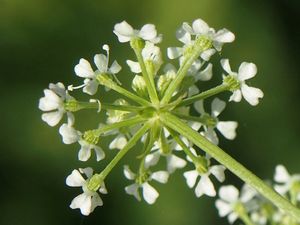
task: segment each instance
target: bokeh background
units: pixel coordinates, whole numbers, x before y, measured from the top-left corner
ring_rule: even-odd
[[[220,145],[260,177],[272,179],[275,164],[282,163],[293,173],[300,172],[300,123],[299,24],[299,0],[293,0],[255,0],[175,0],[169,1],[153,0],[149,1],[127,0],[94,1],[90,0],[0,0],[0,53],[1,77],[0,100],[1,104],[0,159],[1,192],[0,209],[0,225],[104,224],[117,225],[124,224],[139,225],[226,224],[226,220],[218,218],[213,199],[205,197],[198,200],[187,186],[181,172],[176,172],[167,184],[154,186],[159,190],[160,196],[156,204],[152,206],[137,201],[132,197],[125,194],[124,188],[129,182],[123,177],[121,165],[114,170],[106,182],[110,194],[103,196],[104,206],[98,208],[88,217],[81,216],[78,210],[71,210],[68,206],[73,197],[79,193],[79,189],[66,187],[64,178],[75,168],[91,165],[101,171],[105,163],[95,164],[93,158],[87,163],[77,162],[77,145],[67,146],[62,144],[57,127],[51,128],[40,120],[41,113],[38,109],[38,99],[43,96],[42,90],[51,82],[61,81],[67,84],[79,84],[80,80],[76,79],[73,69],[81,57],[91,60],[94,54],[99,52],[102,44],[108,43],[112,49],[112,58],[116,58],[124,68],[126,59],[133,56],[128,46],[119,44],[112,32],[114,24],[125,19],[135,27],[140,27],[147,22],[156,24],[158,31],[164,34],[163,48],[179,44],[175,37],[175,30],[185,21],[189,22],[200,17],[216,28],[228,28],[236,34],[236,40],[233,44],[225,46],[222,56],[230,58],[234,70],[243,61],[251,61],[256,63],[259,69],[258,76],[250,82],[264,91],[265,97],[257,107],[252,107],[244,102],[237,104],[231,103],[220,119],[229,120],[237,120],[239,124],[237,139],[231,142],[223,140]],[[99,122],[99,117],[83,111],[80,115],[87,126],[91,126],[93,119]],[[240,181],[228,172],[226,182],[241,185]],[[125,158],[123,163],[135,164],[134,155]],[[220,69],[216,63],[215,80],[220,81]],[[119,76],[121,80],[126,81],[130,75],[124,71]],[[100,96],[108,101],[116,97]],[[215,85],[213,81],[207,83],[208,87]],[[109,159],[115,152],[111,151],[108,155]],[[221,98],[229,98],[226,94]],[[167,58],[164,52],[165,62]]]

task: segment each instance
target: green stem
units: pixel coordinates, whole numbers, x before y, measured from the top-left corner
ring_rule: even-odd
[[[194,163],[198,161],[198,160],[197,156],[195,156],[181,139],[179,136],[180,135],[173,130],[169,128],[167,128],[170,133],[174,139],[182,148],[185,153],[191,158]]]
[[[109,131],[123,127],[128,127],[145,121],[145,119],[141,117],[137,116],[137,117],[132,118],[119,122],[103,126],[98,129],[97,130],[97,135],[101,136],[100,135]]]
[[[145,142],[144,152],[142,156],[141,162],[139,168],[139,174],[143,174],[143,173],[145,169],[145,159],[146,157],[150,152],[152,148],[155,141],[154,137],[153,136],[152,132],[149,132],[147,138],[148,139],[146,143]]]
[[[199,100],[207,98],[217,94],[221,92],[229,90],[229,86],[228,85],[223,83],[223,84],[217,86],[213,88],[196,95],[193,96],[189,98],[184,99],[182,102],[177,105],[177,107],[188,105],[193,103]]]
[[[173,114],[180,118],[184,120],[190,121],[194,121],[199,122],[203,124],[206,124],[206,120],[201,117],[198,117],[186,115],[179,113],[173,112]]]
[[[140,106],[122,105],[117,105],[111,104],[101,103],[101,109],[110,110],[127,111],[132,112],[136,112],[140,111],[144,109],[145,108]],[[96,102],[78,102],[79,108],[82,109],[97,109],[99,108],[99,104]]]
[[[194,62],[199,56],[202,52],[210,48],[211,46],[211,41],[209,40],[205,40],[200,37],[195,41],[195,42],[193,46],[192,47],[192,52],[184,57],[186,58],[181,66],[178,71],[176,77],[171,83],[168,87],[161,101],[162,105],[166,104],[171,100],[172,96],[178,87],[179,87],[187,73],[189,69]]]
[[[117,153],[117,154],[110,162],[106,167],[100,174],[101,179],[104,180],[106,177],[115,166],[126,154],[137,142],[147,131],[151,126],[152,124],[149,122],[147,122],[138,130],[128,142],[124,148]]]
[[[240,215],[241,220],[246,224],[244,225],[255,225],[251,220],[248,215],[249,214],[244,213],[243,215]]]
[[[144,99],[128,91],[117,84],[113,81],[111,79],[107,74],[99,74],[96,79],[100,84],[105,86],[127,97],[143,106],[151,106],[151,103]]]
[[[167,112],[160,114],[160,121],[168,127],[178,132],[187,138],[204,151],[212,156],[216,160],[223,165],[245,182],[254,188],[262,195],[270,201],[279,208],[283,210],[288,214],[293,217],[300,222],[300,209],[297,208],[267,185],[260,179],[255,175],[234,159],[220,148],[209,141],[201,135],[192,129],[178,118]]]
[[[159,101],[155,86],[153,75],[149,74],[146,68],[144,60],[142,54],[142,48],[140,44],[139,43],[141,40],[136,39],[131,41],[131,45],[134,51],[137,58],[142,71],[142,74],[146,84],[146,86],[148,90],[149,96],[151,100],[154,104],[158,105]]]

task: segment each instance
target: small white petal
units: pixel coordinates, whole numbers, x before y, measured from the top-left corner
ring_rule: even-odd
[[[232,213],[228,216],[228,220],[232,225],[238,218],[238,214],[234,212]]]
[[[218,210],[220,218],[221,217],[223,217],[227,215],[231,212],[232,212],[232,209],[231,205],[226,202],[223,201],[218,199],[216,202],[216,204],[215,204]]]
[[[84,193],[83,193],[75,197],[71,203],[70,207],[73,209],[80,208],[81,213],[86,216],[90,214],[91,210],[91,196],[88,195]]]
[[[79,169],[80,173],[84,174],[89,178],[91,178],[93,174],[93,169],[90,167],[86,167],[88,168],[81,168]]]
[[[265,95],[263,93],[260,89],[253,87],[249,87],[248,85],[244,84],[242,84],[241,89],[242,94],[245,99],[250,105],[254,106],[258,104],[259,102],[259,98],[261,98]]]
[[[232,185],[228,185],[226,186],[222,186],[219,190],[219,194],[220,198],[230,203],[233,203],[237,201],[238,200],[239,192],[237,188]]]
[[[190,34],[195,34],[193,29],[188,23],[184,22],[182,25],[182,29],[183,29]]]
[[[223,182],[225,179],[225,175],[224,170],[225,172],[225,167],[221,165],[214,165],[216,166],[212,166],[209,170],[211,174],[212,173],[218,180],[218,181]]]
[[[124,168],[123,172],[124,172],[125,177],[130,180],[134,180],[136,177],[135,173],[133,173],[130,169],[128,165],[125,165]]]
[[[78,170],[73,170],[71,174],[66,178],[66,184],[71,187],[78,187],[83,186],[83,185],[85,182],[84,178],[81,175]]]
[[[151,166],[153,166],[157,164],[159,160],[160,156],[160,153],[157,151],[153,153],[147,155],[145,159],[145,167],[148,168]]]
[[[119,65],[117,61],[114,61],[111,66],[109,70],[110,73],[115,74],[119,73],[122,67]]]
[[[138,191],[139,186],[138,185],[134,183],[135,184],[130,185],[125,187],[125,192],[130,195],[133,195],[139,202],[141,199],[141,198]]]
[[[79,62],[80,63],[76,65],[74,70],[75,70],[76,75],[80,77],[87,78],[91,78],[95,76],[94,73],[93,69],[91,67],[90,63],[86,60],[82,58],[81,58]]]
[[[230,66],[229,61],[228,59],[223,59],[220,61],[221,63],[222,68],[229,74],[232,74],[233,73]]]
[[[39,103],[39,109],[43,111],[49,111],[53,110],[58,109],[62,101],[52,90],[46,89],[44,91],[45,97],[40,98]]]
[[[105,154],[103,150],[102,151],[102,147],[101,149],[100,147],[95,145],[94,148],[94,150],[96,154],[96,161],[99,161],[105,158]]]
[[[234,41],[235,39],[235,35],[231,32],[225,28],[220,30],[214,35],[214,41],[215,41],[223,43],[229,43]]]
[[[79,137],[78,133],[73,127],[68,125],[69,124],[62,124],[62,125],[59,129],[59,133],[61,134],[63,141],[63,143],[67,144],[71,144],[77,142],[79,139]]]
[[[218,145],[219,141],[219,140],[216,133],[212,127],[208,127],[207,131],[203,132],[200,133],[203,135],[210,141],[216,145]]]
[[[207,50],[206,50],[203,52],[202,52],[200,56],[203,60],[208,61],[210,60],[211,56],[213,56],[216,52],[216,50],[212,48]]]
[[[235,90],[231,96],[230,95],[229,101],[240,102],[242,98],[242,92],[239,90]]]
[[[112,149],[123,149],[127,143],[127,140],[124,135],[121,134],[119,135],[110,143],[109,148]]]
[[[178,29],[176,32],[176,36],[179,41],[185,44],[187,44],[191,43],[191,37],[190,33],[185,30],[182,28]]]
[[[99,73],[103,73],[107,72],[108,65],[107,56],[103,54],[96,54],[94,57],[94,62],[99,71]]]
[[[147,24],[143,26],[140,31],[139,34],[140,37],[145,40],[149,40],[149,41],[153,39],[157,36],[157,32],[155,26],[156,25],[151,24]]]
[[[167,169],[169,173],[173,173],[177,168],[182,168],[186,166],[186,161],[172,154],[167,157]]]
[[[188,171],[183,174],[186,179],[186,180],[188,187],[193,188],[196,182],[196,180],[199,174],[198,173],[196,170],[190,170],[192,171]]]
[[[230,140],[233,140],[236,136],[236,129],[238,125],[238,123],[234,121],[220,121],[219,123],[218,121],[216,128],[221,132],[224,137]]]
[[[143,197],[148,204],[152,204],[155,203],[156,199],[158,198],[159,194],[153,187],[146,182],[142,185],[143,191]]]
[[[198,100],[195,104],[194,102],[194,107],[198,113],[203,114],[205,114],[204,105],[203,107],[203,102],[201,99],[199,102]]]
[[[279,193],[282,195],[284,195],[289,191],[290,187],[289,185],[274,185],[274,189]]]
[[[91,80],[87,79],[84,81],[86,85],[84,86],[83,91],[85,93],[90,94],[88,95],[92,95],[96,94],[98,87],[99,84],[98,81],[94,80],[95,79]]]
[[[290,175],[286,169],[283,165],[277,165],[275,169],[275,173],[274,178],[275,181],[281,183],[285,183],[289,181],[291,177],[290,176]]]
[[[243,62],[240,66],[238,72],[238,79],[242,81],[249,79],[255,76],[257,72],[257,68],[255,64],[246,62]]]
[[[240,198],[241,202],[246,203],[250,201],[257,193],[255,189],[254,189],[250,186],[246,184],[244,184],[241,191]]]
[[[51,83],[49,85],[49,89],[53,91],[57,94],[63,98],[65,98],[66,93],[66,89],[63,83],[59,82],[55,84]]]
[[[130,41],[131,37],[134,35],[134,31],[132,27],[125,21],[120,22],[122,23],[117,23],[114,27],[114,31],[113,31],[117,36],[119,41],[122,43]]]
[[[91,154],[91,148],[89,144],[83,142],[86,142],[84,141],[79,141],[80,145],[81,143],[81,148],[78,153],[78,159],[81,161],[86,161],[90,158]]]
[[[141,68],[138,62],[135,62],[130,60],[126,60],[126,62],[130,68],[130,70],[134,73],[141,73]]]
[[[195,85],[191,85],[193,86],[189,87],[188,91],[188,95],[189,97],[195,95],[199,93],[199,90],[197,86]]]
[[[54,111],[56,112],[43,113],[42,116],[42,120],[46,122],[48,125],[53,126],[57,125],[62,118],[63,116],[63,112],[61,111]]]
[[[208,196],[212,197],[216,196],[216,192],[214,186],[209,177],[205,174],[203,176],[202,174],[199,182],[195,190],[195,193],[197,197],[199,197],[203,194],[202,193]]]
[[[207,34],[209,32],[209,28],[208,24],[201,19],[198,19],[194,21],[192,25],[193,29],[196,34]]]
[[[213,64],[209,63],[204,70],[202,70],[196,78],[196,80],[207,81],[211,79],[213,74],[212,71],[212,65]]]
[[[167,183],[169,176],[168,172],[164,171],[157,171],[159,172],[155,172],[151,174],[151,177],[152,179],[157,181],[161,183]]]
[[[225,101],[223,101],[218,98],[214,98],[214,100],[212,102],[211,106],[212,116],[215,117],[219,116],[220,113],[225,109],[226,105]]]
[[[170,47],[168,48],[167,49],[167,55],[169,59],[173,59],[177,58],[183,54],[183,49],[179,47]]]
[[[103,202],[99,195],[97,193],[94,195],[93,196],[91,200],[92,205],[91,206],[91,211],[92,213],[97,206],[102,206],[103,204]]]

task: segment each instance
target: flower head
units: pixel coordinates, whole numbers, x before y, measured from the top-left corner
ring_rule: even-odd
[[[221,165],[215,165],[211,166],[210,163],[210,156],[206,155],[206,157],[203,157],[199,158],[199,164],[195,164],[196,169],[188,171],[183,174],[186,180],[188,187],[193,188],[195,185],[198,177],[200,177],[199,181],[195,188],[195,193],[197,197],[201,197],[202,195],[206,195],[212,197],[216,196],[216,192],[213,184],[211,180],[210,179],[210,175],[212,175],[216,177],[219,182],[223,182],[225,180],[225,176],[224,171],[225,171],[225,167]],[[193,152],[195,153],[194,149]]]
[[[234,121],[221,121],[217,118],[224,109],[225,109],[226,103],[218,98],[216,98],[212,101],[211,108],[211,115],[207,114],[204,109],[203,102],[204,101],[199,101],[194,104],[196,111],[200,113],[203,120],[204,126],[204,132],[202,133],[204,136],[215,144],[218,144],[219,141],[216,133],[214,130],[215,127],[226,139],[233,140],[236,136],[236,129],[238,125],[238,123]]]
[[[159,195],[155,188],[154,188],[148,183],[152,180],[154,180],[161,183],[166,183],[168,180],[169,175],[168,172],[164,171],[159,171],[152,173],[149,171],[145,171],[141,174],[136,174],[132,172],[128,166],[124,166],[124,174],[127,179],[131,180],[135,180],[135,183],[124,188],[127,194],[132,195],[139,201],[141,200],[140,194],[139,191],[139,187],[140,189],[141,187],[144,200],[149,204],[154,204]]]
[[[242,95],[248,103],[254,106],[258,104],[259,102],[259,98],[262,98],[264,95],[262,91],[260,89],[248,86],[245,81],[255,76],[257,72],[257,68],[255,64],[251,63],[245,62],[242,63],[239,68],[238,73],[232,71],[228,59],[221,59],[221,64],[223,68],[228,74],[230,76],[224,76],[224,82],[230,84],[228,85],[233,84],[232,89],[233,93],[230,98],[229,101],[241,102]]]
[[[109,46],[107,45],[103,45],[103,49],[107,52],[107,55],[101,54],[96,54],[94,57],[94,62],[97,68],[96,72],[92,68],[89,62],[85,59],[81,58],[78,64],[74,68],[76,75],[80,77],[85,78],[84,83],[84,84],[78,87],[69,86],[70,91],[71,90],[75,88],[78,88],[83,87],[83,92],[84,92],[90,95],[94,95],[97,91],[99,83],[98,84],[97,78],[96,80],[97,75],[106,74],[115,76],[113,75],[117,74],[121,69],[121,66],[116,62],[118,61],[114,61],[110,67],[108,67],[109,61]]]
[[[99,193],[106,194],[107,192],[103,181],[101,184],[98,188],[92,190],[89,186],[89,182],[92,177],[93,173],[93,172],[92,168],[84,168],[86,169],[73,170],[71,174],[66,178],[66,184],[71,187],[81,187],[83,192],[83,193],[74,198],[69,206],[73,209],[79,208],[82,214],[86,216],[93,212],[96,207],[98,206],[102,206],[103,202],[99,195]],[[86,178],[88,179],[84,179],[81,174],[85,174]]]
[[[74,98],[70,96],[66,90],[64,85],[60,82],[55,84],[51,83],[49,85],[49,89],[45,89],[44,92],[45,96],[40,99],[39,102],[39,109],[46,112],[42,114],[42,120],[46,122],[48,125],[53,126],[57,125],[60,121],[65,113],[67,112],[65,108],[65,102],[68,101],[74,100]],[[67,114],[69,118],[73,115],[69,111]]]
[[[218,210],[220,217],[223,217],[228,216],[228,220],[231,224],[235,222],[242,212],[243,213],[247,213],[246,208],[248,202],[256,195],[256,191],[251,188],[247,185],[244,185],[240,195],[238,189],[232,185],[228,185],[226,186],[222,186],[219,190],[219,197],[221,198],[216,201],[216,206]]]
[[[151,42],[155,44],[161,42],[162,38],[161,35],[158,35],[155,26],[152,24],[147,24],[143,26],[140,30],[133,29],[131,25],[130,25],[125,21],[120,22],[122,23],[117,23],[114,27],[114,31],[113,31],[117,36],[119,41],[122,43],[128,42],[135,38],[140,38],[146,41],[147,41]]]

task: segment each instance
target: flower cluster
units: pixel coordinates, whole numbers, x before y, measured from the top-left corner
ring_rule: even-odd
[[[243,98],[252,105],[257,105],[264,94],[260,89],[247,86],[246,81],[256,75],[257,71],[255,64],[247,62],[242,63],[236,73],[231,70],[228,59],[223,59],[215,66],[223,67],[225,76],[219,75],[220,84],[208,90],[202,90],[198,84],[210,80],[213,75],[213,64],[209,61],[216,53],[222,51],[224,44],[233,42],[236,36],[226,28],[216,31],[201,19],[197,19],[190,25],[184,22],[176,33],[176,37],[183,45],[179,47],[171,47],[167,49],[167,55],[170,60],[179,60],[172,64],[168,62],[164,64],[162,51],[158,45],[162,40],[162,35],[158,33],[154,25],[146,24],[139,30],[134,28],[125,21],[116,24],[113,31],[121,43],[129,43],[136,57],[135,59],[127,58],[121,65],[115,60],[110,60],[110,47],[106,44],[102,46],[102,53],[95,54],[93,59],[95,66],[91,65],[88,60],[81,58],[74,69],[76,76],[84,79],[77,85],[70,84],[67,89],[62,83],[50,84],[48,89],[44,89],[45,96],[40,99],[39,107],[43,112],[42,119],[51,126],[57,126],[66,114],[67,120],[60,125],[59,132],[65,144],[79,144],[78,160],[83,161],[91,160],[92,153],[95,153],[96,160],[102,163],[108,148],[116,152],[115,156],[102,171],[93,173],[91,168],[74,170],[66,179],[66,185],[73,187],[81,187],[83,192],[72,201],[70,207],[74,209],[78,207],[83,215],[89,215],[95,208],[103,203],[98,193],[107,194],[104,183],[106,178],[121,159],[139,142],[143,145],[142,152],[138,153],[139,166],[136,172],[132,172],[127,165],[123,168],[125,177],[134,183],[125,187],[126,193],[134,196],[137,200],[141,200],[140,192],[147,203],[152,204],[157,200],[159,193],[152,185],[153,180],[163,184],[167,183],[169,176],[178,170],[185,170],[183,174],[189,188],[195,188],[195,195],[199,197],[205,195],[211,197],[216,196],[215,181],[224,182],[226,165],[208,152],[204,145],[199,144],[191,137],[198,134],[199,139],[214,146],[219,144],[219,134],[229,140],[233,140],[236,136],[237,122],[224,120],[220,113],[225,110],[226,100],[238,102]],[[232,223],[239,215],[233,206],[237,202],[245,203],[251,198],[242,196],[238,197],[237,190],[232,187],[220,189],[220,196],[223,200],[216,202],[221,211],[220,216],[229,215]],[[91,129],[80,130],[75,117],[77,111],[91,109],[96,113],[103,112],[105,120]],[[285,174],[285,178],[278,175],[277,181],[284,184],[276,188],[286,194],[289,190],[295,188],[293,183],[299,179]],[[95,96],[103,96],[103,90],[120,94],[120,98],[110,103],[103,102],[103,98],[99,98]],[[78,89],[88,95],[88,101],[83,101],[73,97]],[[233,93],[229,99],[223,100],[213,96],[226,91]],[[126,89],[119,80],[132,79],[131,90]],[[102,139],[107,136],[112,136],[111,143],[106,147],[102,145]],[[164,169],[157,169],[158,164],[164,165]],[[207,103],[211,105],[210,110],[205,110]],[[299,194],[295,199],[299,200]],[[85,173],[86,179],[82,178]]]
[[[233,224],[238,218],[246,224],[250,224],[265,225],[269,224],[280,225],[295,225],[299,224],[296,220],[286,213],[274,206],[271,202],[264,198],[256,191],[248,185],[244,185],[240,193],[237,188],[231,185],[221,186],[219,190],[219,198],[216,202],[216,206],[221,217],[227,216],[230,223]],[[284,197],[288,199],[296,206],[300,206],[300,174],[290,175],[282,164],[275,167],[274,182],[275,180],[274,186],[275,190]]]

